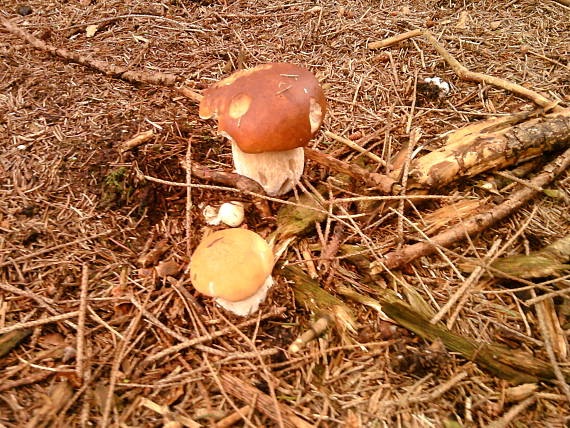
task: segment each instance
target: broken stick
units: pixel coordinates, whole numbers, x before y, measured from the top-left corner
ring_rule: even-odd
[[[385,175],[377,173],[372,173],[365,169],[354,164],[350,164],[334,158],[314,149],[306,148],[304,150],[306,158],[338,172],[346,174],[358,180],[364,181],[367,185],[376,189],[385,194],[391,194],[398,191],[398,186],[395,180]]]
[[[407,39],[418,36],[422,35],[422,29],[416,29],[404,33],[387,38],[383,40],[369,43],[368,46],[369,49],[379,49],[391,46],[400,42]]]
[[[138,133],[133,137],[125,142],[121,143],[120,151],[125,152],[137,147],[149,141],[153,138],[154,134],[154,130],[152,129],[147,131]]]
[[[485,83],[503,89],[530,100],[539,106],[547,110],[557,111],[559,108],[556,103],[539,93],[520,85],[501,78],[471,71],[464,66],[448,52],[446,48],[427,30],[416,29],[381,41],[369,43],[368,49],[377,49],[387,47],[402,41],[413,37],[422,36],[427,42],[431,44],[457,75],[460,79],[481,83]]]
[[[409,245],[399,250],[388,253],[383,256],[382,265],[389,269],[399,268],[417,258],[431,254],[439,247],[448,247],[484,230],[510,215],[540,193],[534,188],[524,186],[513,194],[502,203],[484,213],[475,216],[462,222],[439,235],[433,237],[428,241]],[[543,187],[547,185],[558,175],[570,166],[570,148],[545,167],[542,172],[530,181],[534,187]]]
[[[105,61],[97,60],[91,58],[68,50],[64,48],[58,48],[41,40],[19,27],[8,19],[0,17],[0,23],[11,33],[25,40],[37,49],[47,52],[57,57],[95,69],[106,75],[128,81],[132,83],[146,83],[170,86],[174,86],[179,79],[176,75],[167,73],[155,72],[151,73],[142,71],[132,70],[128,67],[116,66]]]
[[[238,189],[261,195],[265,195],[265,192],[260,184],[249,178],[236,173],[212,170],[195,162],[191,162],[191,172],[193,176],[201,179],[235,187]],[[262,198],[256,198],[254,203],[261,213],[263,217],[271,217],[271,210],[269,206],[268,201]]]

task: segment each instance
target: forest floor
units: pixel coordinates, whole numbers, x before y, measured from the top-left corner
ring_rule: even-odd
[[[208,228],[202,208],[235,199],[246,204],[246,226],[265,237],[274,231],[281,198],[269,201],[272,217],[259,213],[254,196],[193,177],[190,189],[145,180],[140,174],[186,184],[185,157],[214,170],[232,172],[230,144],[216,133],[215,122],[199,119],[197,103],[169,86],[128,82],[42,51],[0,26],[0,427],[95,426],[140,427],[162,426],[409,427],[513,426],[566,427],[570,423],[569,388],[560,378],[538,379],[521,387],[436,341],[426,340],[338,292],[344,285],[374,298],[375,290],[339,250],[345,244],[363,246],[379,256],[405,245],[423,241],[457,223],[455,209],[470,201],[485,207],[502,203],[515,189],[493,170],[430,190],[431,199],[402,199],[390,208],[357,198],[379,195],[356,180],[346,189],[325,166],[308,161],[298,194],[313,193],[319,185],[331,215],[308,234],[292,242],[281,260],[311,276],[331,295],[343,300],[354,321],[352,331],[334,325],[295,354],[287,349],[317,318],[294,292],[294,284],[275,268],[276,285],[258,313],[242,319],[227,313],[193,290],[186,271],[192,252]],[[417,36],[381,49],[370,49],[369,44],[416,29],[427,29],[469,70],[506,79],[537,92],[566,108],[570,103],[570,8],[556,1],[323,1],[253,1],[31,0],[16,6],[12,0],[0,0],[0,16],[48,44],[96,60],[153,74],[170,73],[197,93],[238,69],[270,62],[292,62],[310,69],[320,81],[328,102],[327,117],[310,147],[351,163],[371,160],[340,143],[334,135],[361,142],[387,164],[411,141],[415,158],[442,146],[446,133],[481,120],[539,108],[532,101],[495,86],[461,79],[426,40]],[[567,278],[518,281],[483,272],[439,318],[451,332],[478,343],[494,343],[567,372],[570,306]],[[538,195],[504,220],[463,242],[395,269],[375,272],[376,285],[389,289],[427,314],[437,315],[470,276],[464,261],[529,253],[570,234],[570,172],[564,171]],[[423,83],[427,77],[439,77],[450,84],[449,94],[433,94]],[[130,150],[122,150],[124,142],[145,131],[154,132],[148,141]],[[540,155],[525,181],[561,153]],[[548,315],[551,335],[541,328],[541,316]],[[441,208],[452,207],[453,215],[443,218]],[[379,173],[387,172],[379,163],[371,166]],[[554,296],[535,299],[559,288]]]

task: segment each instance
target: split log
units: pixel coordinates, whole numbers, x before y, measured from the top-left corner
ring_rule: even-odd
[[[410,176],[408,180],[408,190],[417,190],[424,191],[444,186],[460,177],[471,177],[485,171],[504,168],[540,156],[546,152],[564,150],[570,146],[570,107],[557,113],[553,113],[527,120],[528,114],[521,114],[474,123],[455,131],[448,136],[443,147],[414,160],[410,167]],[[395,171],[393,176],[398,176],[400,172]]]

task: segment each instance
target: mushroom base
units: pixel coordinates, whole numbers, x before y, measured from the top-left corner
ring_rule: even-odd
[[[257,311],[260,305],[266,297],[268,290],[273,286],[273,280],[271,276],[268,276],[265,282],[255,294],[241,301],[231,301],[221,298],[216,298],[215,301],[219,306],[239,316],[247,316]]]
[[[304,165],[304,151],[302,147],[290,150],[255,154],[246,153],[241,150],[236,143],[232,141],[232,150],[234,165],[237,173],[247,177],[261,184],[267,194],[271,196],[276,196],[284,194],[290,191],[299,181],[303,173]]]

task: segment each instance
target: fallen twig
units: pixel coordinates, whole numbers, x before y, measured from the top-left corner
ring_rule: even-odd
[[[525,410],[536,401],[537,397],[534,395],[525,400],[509,409],[502,417],[491,423],[484,428],[506,428],[511,425],[511,424],[518,415]]]
[[[196,102],[196,103],[200,103],[203,97],[201,94],[185,86],[178,86],[180,87],[176,87],[177,92],[178,92],[182,95]]]
[[[469,277],[453,294],[438,312],[430,321],[432,324],[436,324],[442,320],[442,319],[453,306],[472,286],[478,282],[484,271],[483,266],[477,266],[473,271]],[[495,254],[498,248],[499,241],[496,241],[485,257],[484,261],[489,261]]]
[[[0,392],[4,392],[17,387],[34,384],[41,382],[52,376],[58,372],[52,371],[39,371],[15,381],[2,381],[0,384]]]
[[[6,327],[0,329],[0,334],[8,333],[8,332],[35,327],[42,325],[65,320],[79,316],[79,311],[74,311],[67,313],[44,318],[37,320],[27,322],[19,323]]]
[[[424,31],[422,35],[437,51],[459,77],[465,80],[489,84],[509,91],[532,101],[536,104],[546,109],[551,109],[556,110],[556,104],[542,95],[525,87],[501,78],[480,73],[470,71],[452,56],[437,40],[430,31]]]
[[[43,254],[54,251],[73,245],[112,234],[115,231],[107,231],[75,240],[39,250],[29,254],[17,257],[8,261],[0,263],[0,268],[2,268],[12,264],[13,263],[18,263],[22,261],[35,258]]]
[[[255,181],[249,178],[236,173],[212,170],[201,165],[195,162],[191,162],[191,171],[193,176],[201,179],[235,187],[238,189],[248,192],[251,194],[266,195],[261,185]],[[271,217],[271,210],[267,201],[267,200],[260,198],[255,198],[255,205],[260,211],[263,217]]]
[[[328,137],[345,145],[350,148],[351,148],[368,157],[375,162],[382,166],[386,166],[386,162],[378,156],[364,148],[355,142],[348,139],[344,138],[329,131],[325,131],[324,134]]]
[[[561,369],[556,357],[554,347],[554,338],[552,337],[551,330],[548,325],[547,319],[549,315],[546,310],[545,302],[539,302],[535,306],[539,329],[542,335],[548,357],[555,375],[560,385],[561,390],[563,391],[567,398],[570,404],[570,388]],[[531,290],[533,297],[537,297],[535,291]],[[565,341],[567,338],[561,338]]]
[[[15,330],[7,334],[0,336],[0,358],[7,354],[27,337],[32,334],[33,330],[31,329],[23,329],[19,330]]]
[[[246,405],[224,418],[215,423],[211,428],[228,428],[232,426],[238,422],[242,419],[241,415],[245,415],[249,413],[252,409],[251,405]]]
[[[321,316],[311,325],[309,329],[302,334],[289,346],[288,351],[291,353],[296,353],[303,349],[307,344],[324,333],[327,329],[329,325],[331,320],[329,316],[325,314]]]
[[[396,193],[399,187],[395,180],[385,175],[377,173],[372,173],[354,164],[350,164],[334,158],[319,151],[308,148],[305,148],[304,151],[307,158],[337,172],[345,174],[364,182],[369,186],[374,188],[385,194],[389,194]]]
[[[369,49],[379,49],[387,47],[400,42],[407,39],[422,35],[422,29],[416,29],[398,35],[387,38],[383,40],[369,43],[368,46]]]
[[[120,152],[124,152],[128,151],[145,143],[151,140],[154,135],[154,130],[152,129],[147,131],[139,133],[130,139],[122,143],[121,144]]]
[[[439,247],[448,247],[488,228],[511,214],[533,198],[537,196],[539,192],[526,186],[514,193],[507,199],[493,209],[468,219],[440,234],[431,238],[430,242],[421,242],[407,246],[399,250],[385,254],[382,261],[384,266],[389,269],[398,268],[417,258],[431,254]],[[545,167],[543,171],[530,181],[533,186],[544,187],[558,175],[570,166],[570,148],[556,159]]]
[[[84,357],[85,329],[85,323],[87,308],[88,287],[89,281],[89,271],[88,266],[85,262],[82,269],[81,289],[80,298],[79,315],[78,319],[77,338],[76,351],[77,349],[76,362],[76,372],[79,379],[86,379],[86,372],[84,372]]]
[[[558,109],[555,102],[536,92],[525,87],[501,78],[480,73],[470,71],[452,56],[438,40],[427,30],[416,29],[381,41],[369,43],[368,47],[371,49],[376,49],[390,46],[394,44],[413,37],[422,36],[425,40],[431,44],[457,75],[461,79],[489,84],[509,91],[515,94],[528,99],[532,101],[543,108],[555,111]],[[567,0],[556,0],[562,2]]]
[[[127,67],[117,66],[104,61],[94,59],[68,50],[64,48],[58,48],[41,40],[24,30],[20,28],[10,20],[0,17],[0,23],[11,33],[25,40],[37,49],[47,52],[57,57],[83,65],[94,69],[106,75],[128,81],[132,83],[146,83],[170,86],[174,86],[179,79],[176,75],[166,73],[156,72],[151,73],[142,71],[132,70]]]
[[[149,399],[143,397],[140,401],[140,406],[143,406],[163,416],[166,421],[171,421],[175,421],[181,425],[178,426],[184,426],[190,428],[199,428],[202,426],[190,418],[186,416],[176,414],[176,413],[171,411],[168,406],[164,405],[160,405]],[[164,426],[167,426],[167,422]]]
[[[232,332],[235,329],[227,327],[213,333],[204,335],[190,340],[187,340],[178,344],[165,349],[155,354],[148,356],[142,363],[149,363],[160,359],[173,353],[178,352],[189,347],[206,342],[208,342]],[[285,308],[277,308],[260,316],[261,320],[278,316],[285,312]],[[258,318],[252,318],[236,326],[238,328],[242,329],[258,322]]]

